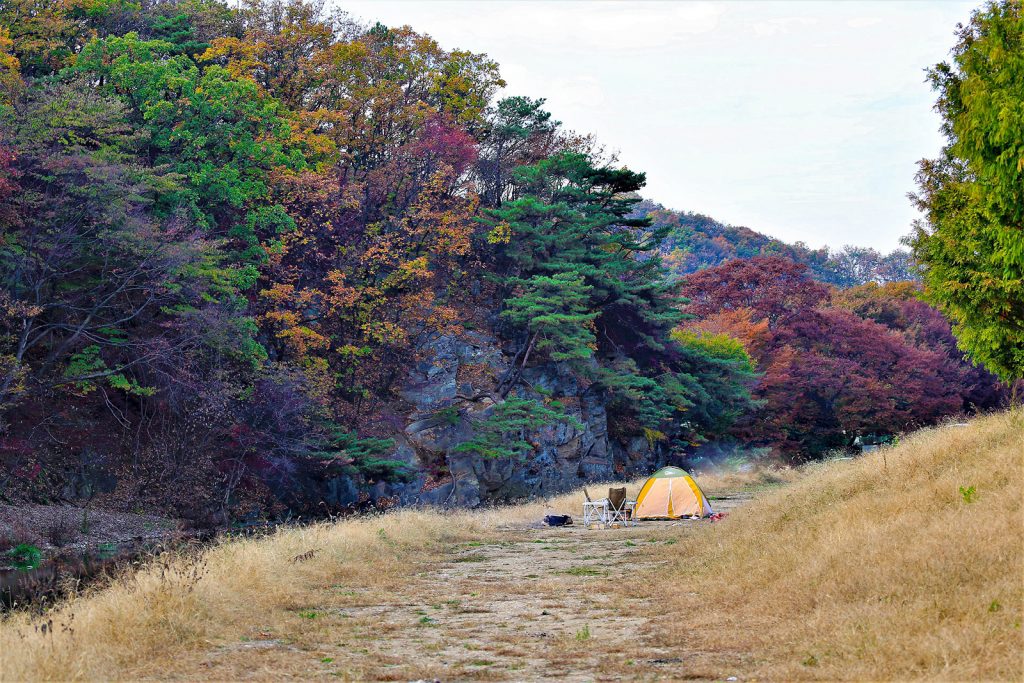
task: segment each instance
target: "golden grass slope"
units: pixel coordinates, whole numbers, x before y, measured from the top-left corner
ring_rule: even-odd
[[[176,659],[218,643],[248,641],[255,629],[269,633],[286,633],[298,641],[314,624],[303,616],[303,610],[324,603],[322,594],[332,588],[375,587],[385,591],[432,561],[438,561],[443,544],[480,536],[484,530],[480,521],[472,515],[405,510],[382,516],[282,530],[268,537],[227,541],[203,552],[163,558],[101,590],[91,591],[70,600],[42,619],[25,614],[15,615],[0,624],[0,680],[104,680],[162,677],[175,670]],[[45,633],[39,627],[48,622]]]
[[[854,460],[833,462],[811,468],[800,481],[759,499],[698,535],[685,556],[676,557],[673,572],[653,574],[644,591],[673,596],[674,612],[693,616],[667,623],[660,639],[692,648],[731,653],[744,660],[744,674],[779,680],[798,678],[863,680],[930,678],[958,680],[1024,680],[1022,617],[1024,606],[1024,412],[1019,410],[973,420],[968,427],[948,426],[915,432],[895,447]]]

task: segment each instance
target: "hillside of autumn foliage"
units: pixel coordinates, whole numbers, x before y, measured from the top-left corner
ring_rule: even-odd
[[[496,335],[509,366],[489,392],[456,398],[446,411],[484,402],[490,407],[451,452],[529,464],[540,428],[580,429],[557,395],[526,395],[528,369],[552,362],[600,397],[614,439],[646,439],[665,460],[685,460],[708,450],[750,445],[766,456],[798,461],[955,415],[1002,406],[1008,393],[992,376],[962,360],[943,315],[917,299],[915,284],[890,283],[913,272],[898,256],[868,272],[849,259],[843,277],[814,279],[806,270],[807,250],[748,259],[687,261],[704,246],[661,209],[640,203],[645,174],[621,167],[596,140],[564,129],[538,97],[505,95],[498,65],[487,57],[442,45],[408,27],[366,26],[302,0],[251,0],[238,7],[213,0],[4,0],[0,13],[0,501],[47,502],[103,497],[106,505],[224,523],[246,510],[268,515],[322,509],[292,482],[343,478],[360,487],[413,478],[406,464],[392,457],[402,414],[399,388],[414,364],[431,362],[432,342],[478,329]],[[860,286],[840,291],[819,281]]]
[[[742,226],[727,225],[700,213],[674,211],[648,199],[637,204],[636,212],[651,217],[654,225],[667,228],[668,232],[659,249],[668,268],[676,275],[686,275],[708,267],[719,266],[732,259],[762,256],[778,256],[807,266],[813,278],[823,283],[843,288],[866,284],[870,282],[881,283],[916,281],[919,277],[909,251],[898,248],[885,255],[872,248],[847,245],[840,249],[812,248],[801,242],[789,244]]]
[[[687,277],[682,289],[689,300],[684,309],[693,316],[684,327],[699,334],[725,335],[740,340],[761,371],[753,392],[761,406],[740,418],[732,433],[744,443],[774,448],[798,460],[812,459],[849,445],[854,437],[869,445],[887,441],[911,424],[928,425],[947,415],[966,414],[1000,407],[1009,400],[1009,390],[987,371],[970,363],[958,348],[949,323],[937,310],[919,300],[920,286],[913,282],[873,283],[836,291],[813,280],[807,267],[777,256],[734,260]]]

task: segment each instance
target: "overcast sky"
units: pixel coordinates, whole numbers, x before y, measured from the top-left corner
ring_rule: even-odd
[[[631,168],[648,172],[647,196],[671,208],[701,212],[724,222],[748,227],[790,241],[802,240],[811,246],[855,244],[891,250],[917,215],[907,200],[919,158],[935,155],[941,145],[933,93],[924,81],[924,68],[948,58],[957,22],[966,21],[977,2],[811,2],[663,2],[333,0],[334,4],[355,17],[392,26],[407,24],[436,38],[445,47],[483,52],[499,62],[508,85],[503,94],[548,98],[548,109],[571,130],[594,134]]]

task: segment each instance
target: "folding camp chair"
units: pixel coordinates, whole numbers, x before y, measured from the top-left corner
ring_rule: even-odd
[[[592,522],[597,521],[604,523],[605,511],[607,501],[603,499],[596,501],[592,500],[588,491],[584,488],[585,501],[583,504],[583,522],[584,528],[589,528]]]
[[[584,527],[589,527],[592,522],[598,522],[607,527],[617,522],[625,526],[635,524],[632,513],[636,502],[626,500],[626,487],[610,488],[608,498],[593,501],[584,487],[585,500],[583,507]]]

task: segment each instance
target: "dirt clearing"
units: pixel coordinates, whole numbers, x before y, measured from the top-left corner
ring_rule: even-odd
[[[486,539],[450,544],[443,559],[387,590],[369,585],[356,589],[341,584],[324,586],[297,611],[304,623],[298,633],[281,633],[256,626],[236,643],[219,644],[188,657],[162,675],[191,678],[197,670],[211,678],[339,677],[354,680],[524,680],[548,678],[566,680],[657,678],[726,678],[722,657],[653,645],[651,612],[658,604],[629,594],[644,571],[666,561],[651,550],[672,546],[685,556],[687,536],[708,521],[687,521],[646,522],[624,529],[540,528],[525,524],[509,525],[492,532]],[[725,512],[748,499],[745,495],[714,502]]]

